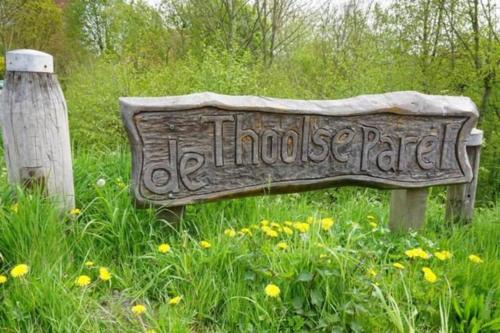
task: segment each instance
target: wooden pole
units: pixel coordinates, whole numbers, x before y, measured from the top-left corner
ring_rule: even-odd
[[[40,186],[47,195],[55,199],[59,209],[64,212],[74,208],[74,196],[73,177],[67,109],[65,100],[56,76],[53,72],[53,59],[51,55],[33,50],[15,50],[6,53],[6,70],[5,85],[2,96],[1,109],[5,158],[7,166],[9,182],[27,187]]]
[[[409,189],[393,190],[391,194],[389,226],[391,231],[404,232],[411,230],[416,230],[420,229],[425,225],[426,209],[428,193],[428,188],[420,188],[418,189]]]
[[[475,201],[478,178],[480,161],[480,151],[483,138],[483,131],[474,128],[471,133],[467,141],[467,154],[473,173],[473,180],[469,183],[448,186],[447,195],[445,221],[448,223],[470,223],[472,220]]]

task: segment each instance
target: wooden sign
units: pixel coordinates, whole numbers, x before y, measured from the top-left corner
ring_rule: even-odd
[[[466,97],[432,96],[411,92],[398,92],[379,95],[367,95],[343,100],[323,101],[284,100],[249,96],[229,96],[207,93],[161,98],[120,98],[122,114],[132,147],[133,171],[133,191],[137,203],[144,205],[178,206],[197,202],[257,194],[294,192],[337,185],[363,185],[384,188],[419,188],[427,186],[470,182],[472,175],[465,148],[466,140],[476,122],[478,114],[473,103]]]

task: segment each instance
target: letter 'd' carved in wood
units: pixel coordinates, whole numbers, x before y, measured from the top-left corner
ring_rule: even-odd
[[[339,185],[355,184],[383,188],[416,188],[470,182],[472,175],[465,148],[466,140],[476,122],[478,114],[475,105],[467,97],[434,96],[411,92],[396,92],[386,94],[361,96],[342,100],[322,101],[287,100],[246,96],[228,96],[209,93],[157,98],[120,98],[122,114],[132,148],[132,188],[136,202],[141,205],[178,206],[198,202],[265,193],[285,193]]]

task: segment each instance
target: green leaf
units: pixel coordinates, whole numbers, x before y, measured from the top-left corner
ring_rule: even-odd
[[[300,282],[308,282],[312,281],[313,277],[313,274],[310,272],[301,272],[297,278],[297,281]]]

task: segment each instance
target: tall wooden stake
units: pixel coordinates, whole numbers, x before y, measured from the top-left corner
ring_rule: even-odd
[[[2,96],[2,120],[5,158],[8,172],[9,182],[27,187],[40,186],[46,194],[54,198],[62,212],[67,211],[74,208],[74,193],[72,163],[66,102],[55,74],[53,72],[53,59],[51,55],[33,50],[15,50],[6,53],[6,75],[5,86]]]
[[[467,155],[473,171],[473,180],[469,183],[448,186],[445,221],[448,223],[468,223],[472,221],[475,201],[478,178],[480,157],[480,151],[483,138],[483,131],[474,128],[471,133],[467,141]]]

